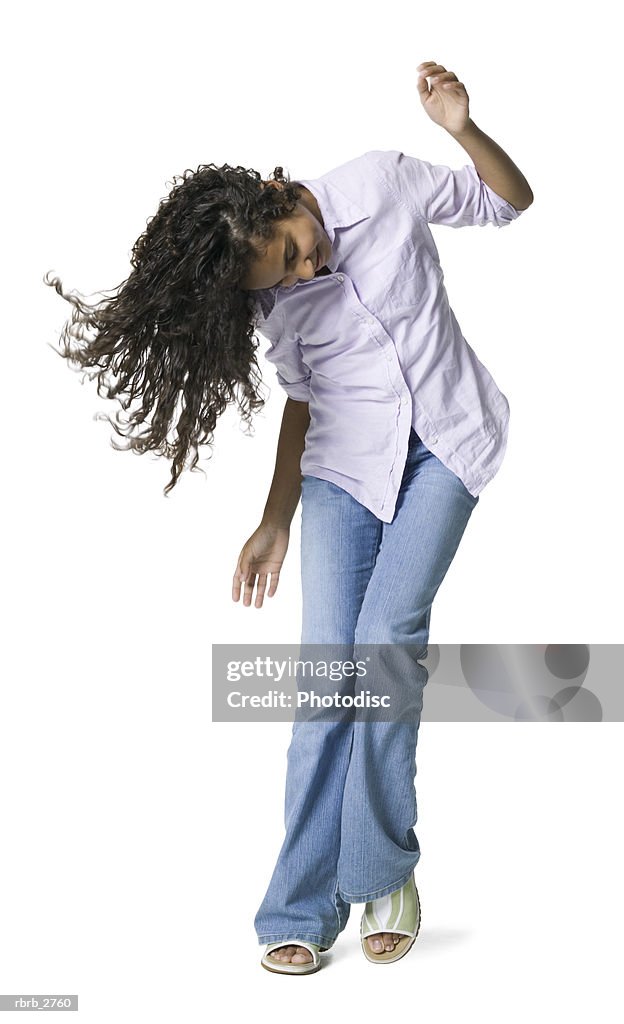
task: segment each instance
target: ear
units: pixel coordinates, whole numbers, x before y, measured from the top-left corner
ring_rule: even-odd
[[[263,181],[261,187],[263,188],[268,185],[280,190],[283,188],[283,184],[273,180],[268,181]]]

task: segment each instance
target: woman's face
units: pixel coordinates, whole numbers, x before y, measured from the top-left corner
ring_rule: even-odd
[[[242,286],[246,290],[264,289],[279,285],[286,287],[294,285],[299,279],[308,280],[314,277],[316,272],[325,265],[331,253],[331,244],[323,225],[321,213],[315,198],[308,190],[302,187],[301,198],[294,211],[288,218],[276,223],[276,237],[269,242],[262,242],[264,255],[253,264]],[[280,183],[271,182],[265,183],[276,187],[282,187]]]

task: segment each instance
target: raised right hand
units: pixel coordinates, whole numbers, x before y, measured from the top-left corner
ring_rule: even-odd
[[[239,601],[242,586],[244,585],[243,605],[251,606],[254,587],[257,583],[255,607],[262,607],[267,581],[267,574],[271,574],[271,581],[267,595],[273,597],[278,587],[280,570],[288,548],[290,528],[261,523],[244,545],[240,553],[233,579],[232,598],[235,602]]]

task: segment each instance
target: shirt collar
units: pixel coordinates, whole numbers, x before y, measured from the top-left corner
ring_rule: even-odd
[[[316,198],[323,220],[323,225],[331,243],[332,252],[327,264],[332,273],[336,271],[339,261],[339,255],[335,250],[335,229],[348,227],[369,218],[370,214],[352,198],[348,197],[335,185],[328,178],[304,179],[298,178],[297,182],[305,186]]]
[[[327,265],[332,273],[336,272],[340,263],[340,255],[337,251],[335,235],[336,229],[349,227],[368,218],[372,215],[353,199],[347,196],[327,178],[297,179],[297,183],[304,185],[316,198],[323,220],[323,225],[331,244],[332,250]],[[294,285],[285,290],[278,285],[268,289],[260,290],[256,297],[256,309],[260,311],[264,319],[268,318],[274,307],[278,293],[285,291],[290,292],[293,288],[312,283],[301,279]]]

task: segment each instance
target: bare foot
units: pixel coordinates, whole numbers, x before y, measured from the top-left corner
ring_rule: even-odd
[[[294,964],[301,964],[311,962],[313,958],[309,950],[304,947],[293,945],[284,945],[273,950],[268,957],[275,959],[277,962],[284,963],[290,962]]]
[[[393,951],[396,945],[402,936],[395,933],[384,933],[375,934],[367,937],[367,941],[369,948],[372,953],[382,953],[386,951]]]

